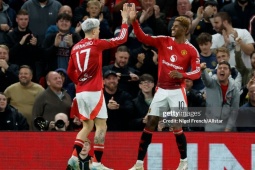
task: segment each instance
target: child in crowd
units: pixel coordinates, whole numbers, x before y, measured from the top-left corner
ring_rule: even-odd
[[[197,38],[197,42],[199,46],[201,52],[200,55],[200,63],[206,63],[207,69],[208,72],[212,72],[216,67],[217,66],[217,62],[216,55],[213,53],[212,52],[210,48],[211,48],[212,44],[212,35],[211,35],[208,33],[201,33]],[[204,87],[204,85],[200,77],[199,79],[194,81],[193,84],[193,89],[201,91],[203,91]]]
[[[87,9],[88,15],[89,16],[84,16],[83,20],[86,20],[88,18],[95,18],[99,19],[100,23],[100,32],[99,37],[102,38],[111,38],[113,34],[111,33],[108,21],[105,19],[104,18],[103,14],[101,10],[101,3],[97,0],[90,0],[89,2],[88,0],[86,11]]]
[[[91,168],[92,161],[92,157],[90,153],[91,149],[91,141],[87,138],[84,143],[83,146],[82,150],[81,151],[78,156],[79,165],[79,169],[82,170],[90,170]],[[67,170],[74,170],[74,168],[68,165],[66,169]],[[77,166],[76,170],[78,168]]]
[[[89,139],[88,139],[86,140],[85,141],[83,147],[78,157],[79,159],[79,165],[81,170],[89,170],[90,168],[90,166],[92,162],[91,160],[92,158],[89,153],[91,149],[91,143]]]

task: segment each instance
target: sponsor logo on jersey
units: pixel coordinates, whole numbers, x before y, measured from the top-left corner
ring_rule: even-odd
[[[172,62],[176,62],[177,60],[177,56],[175,55],[171,55],[170,58],[171,63]]]
[[[181,54],[184,56],[185,55],[187,55],[187,51],[185,50],[181,50]]]
[[[164,64],[168,66],[172,67],[177,70],[183,70],[183,67],[178,66],[173,64],[174,63],[170,63],[164,60],[162,60],[162,64]]]

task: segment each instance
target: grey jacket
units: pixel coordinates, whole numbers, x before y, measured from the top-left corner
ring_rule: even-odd
[[[206,119],[216,119],[223,120],[223,122],[221,123],[206,123],[205,126],[205,131],[223,131],[226,129],[225,128],[233,130],[235,128],[235,124],[238,112],[239,104],[240,97],[238,88],[236,87],[233,79],[229,77],[229,83],[228,88],[226,94],[226,101],[224,104],[223,101],[222,92],[219,81],[218,81],[217,77],[210,77],[207,72],[203,69],[201,76],[202,79],[206,88],[206,114],[205,112]]]
[[[56,24],[57,15],[59,10],[62,5],[58,1],[54,0],[48,0],[46,6],[42,7],[40,5],[38,1],[39,0],[29,0],[25,2],[21,8],[27,10],[29,14],[29,28],[33,33],[34,34],[38,36],[38,44],[41,44],[43,41],[44,40],[47,29],[50,25],[52,25]]]

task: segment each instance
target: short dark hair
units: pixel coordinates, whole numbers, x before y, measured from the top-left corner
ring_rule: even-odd
[[[116,51],[117,52],[128,52],[130,56],[130,51],[128,47],[124,45],[122,45],[118,47]]]
[[[232,20],[228,13],[226,12],[219,12],[215,14],[214,17],[215,19],[215,17],[219,17],[223,20],[221,21],[228,21],[229,24],[232,24]]]
[[[204,7],[210,6],[209,5],[218,7],[218,2],[215,0],[207,0],[204,5]]]
[[[71,22],[72,18],[72,16],[66,13],[62,13],[58,14],[56,21],[57,22],[61,19],[66,20]]]
[[[212,35],[208,33],[204,32],[203,32],[200,34],[199,35],[196,39],[197,43],[200,44],[205,44],[207,42],[212,42]]]
[[[19,72],[22,68],[26,68],[30,70],[32,75],[33,75],[33,71],[30,66],[26,65],[21,65],[19,69]]]
[[[224,64],[228,66],[229,68],[229,70],[231,70],[231,66],[230,66],[229,62],[225,61],[222,61],[218,63],[219,66]]]
[[[149,81],[154,82],[154,79],[152,75],[148,74],[144,74],[140,76],[139,80],[140,82],[145,81]]]
[[[21,15],[29,15],[28,11],[24,9],[20,9],[17,14],[16,16]]]

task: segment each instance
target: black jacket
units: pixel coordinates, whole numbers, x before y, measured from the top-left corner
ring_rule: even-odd
[[[250,0],[248,0],[248,4],[244,9],[244,11],[243,11],[241,6],[239,5],[237,0],[233,3],[231,3],[222,7],[221,12],[227,12],[231,18],[232,22],[232,26],[235,28],[249,29],[249,22],[252,16],[255,15],[255,7],[254,3]]]
[[[138,96],[132,101],[133,103],[134,110],[132,115],[132,119],[129,126],[130,126],[131,130],[138,131],[140,131],[144,129],[145,125],[142,121],[144,117],[145,117],[148,112],[149,108],[149,106],[145,101],[145,99],[143,93],[140,91],[139,90]]]
[[[19,43],[23,36],[27,34],[32,34],[32,32],[28,29],[25,30],[27,31],[22,32],[16,27],[13,31],[6,34],[5,38],[5,42],[4,44],[8,46],[10,50],[10,62],[16,64],[20,66],[26,64],[24,65],[29,65],[35,72],[35,62],[39,60],[41,56],[40,55],[42,54],[42,50],[37,44],[36,46],[29,44],[30,38],[32,37],[28,36],[28,37],[23,45],[22,45]]]
[[[139,68],[136,69],[139,70],[140,74],[141,75],[146,73],[152,75],[154,78],[155,82],[157,82],[158,69],[158,65],[156,65],[153,61],[153,57],[154,55],[152,51],[150,50],[158,51],[155,48],[151,47],[150,46],[147,50],[140,46],[140,47],[133,50],[131,55],[130,58],[129,63],[130,61],[131,66],[135,66],[138,61],[137,58],[138,54],[143,53],[145,54],[145,57],[143,61],[143,65]]]
[[[131,72],[139,76],[139,72],[133,68],[127,66],[123,68],[118,68],[113,64],[102,67],[104,68],[103,69],[103,73],[104,73],[109,70],[115,71],[117,73],[121,73],[121,75],[125,75],[126,76],[121,76],[119,82],[118,86],[120,89],[125,91],[129,93],[133,98],[136,97],[139,90],[138,85],[138,81],[127,81],[131,79],[128,76],[130,73]]]
[[[108,94],[104,89],[104,93],[105,101],[106,105],[108,114],[107,125],[107,130],[110,131],[125,131],[129,130],[128,127],[130,120],[133,107],[131,97],[127,92],[123,91],[118,89],[115,94]],[[107,106],[109,102],[109,100],[113,97],[116,102],[120,105],[119,109],[115,110],[110,110]]]
[[[19,69],[18,65],[14,64],[12,64],[8,63],[9,67],[8,68],[5,72],[6,73],[2,72],[1,67],[0,68],[0,92],[4,92],[5,89],[12,84],[13,84],[19,81],[18,75],[19,73]]]
[[[20,113],[13,107],[9,105],[7,105],[5,110],[4,112],[0,112],[0,130],[29,130],[29,126],[25,117]]]
[[[53,71],[60,67],[58,67],[58,51],[60,48],[64,49],[65,47],[57,47],[54,45],[55,39],[57,33],[55,33],[48,35],[45,39],[43,44],[44,54],[44,63],[45,61],[48,65],[47,71]],[[81,38],[78,33],[73,33],[72,35],[73,41],[73,45],[77,43],[81,40]],[[70,47],[64,52],[68,51],[66,55],[65,53],[66,56],[70,56],[71,51],[72,47]],[[67,69],[66,67],[65,69]]]

